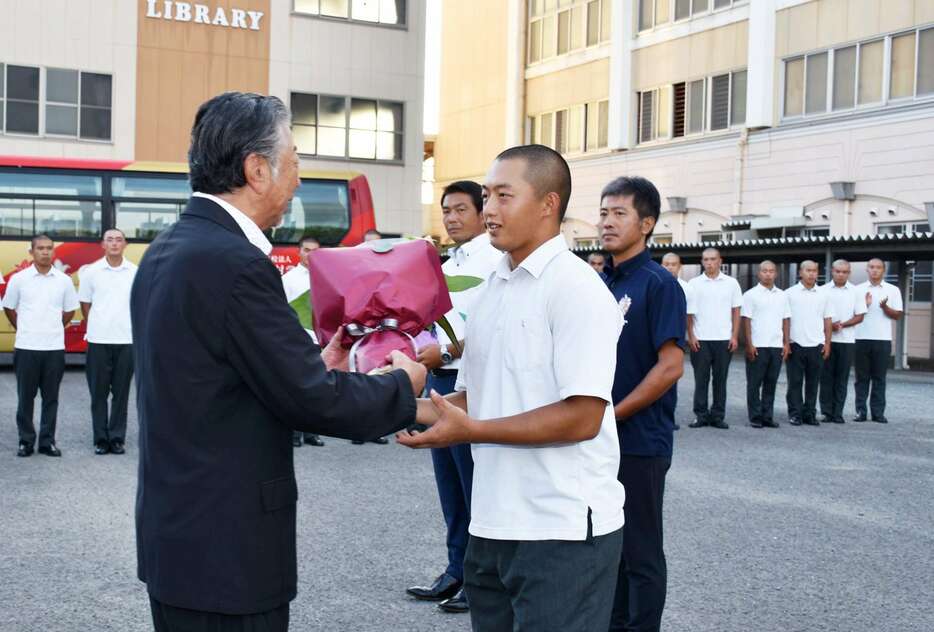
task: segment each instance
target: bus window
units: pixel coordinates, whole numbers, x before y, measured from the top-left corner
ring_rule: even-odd
[[[113,177],[112,182],[112,197],[117,198],[140,198],[169,199],[181,201],[187,200],[191,195],[191,190],[187,178],[117,177]]]
[[[94,201],[44,200],[36,200],[34,204],[34,221],[35,225],[34,234],[45,233],[54,238],[78,238],[82,237],[99,238],[101,234],[101,203]]]
[[[346,181],[304,179],[296,191],[289,208],[280,225],[271,230],[271,240],[276,243],[295,243],[302,237],[308,235],[314,236],[324,245],[338,245],[350,227],[350,212],[347,185]]]
[[[176,222],[183,206],[177,203],[133,202],[115,202],[116,227],[122,231],[128,239],[152,240],[160,233]]]
[[[30,236],[34,233],[33,218],[33,199],[0,199],[0,236]]]
[[[93,176],[71,175],[66,175],[54,173],[23,173],[14,171],[12,172],[0,172],[0,194],[29,195],[51,195],[100,197],[102,192],[102,178]]]

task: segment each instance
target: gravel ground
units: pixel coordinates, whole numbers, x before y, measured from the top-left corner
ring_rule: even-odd
[[[745,424],[742,360],[732,366],[727,431],[684,428],[676,434],[675,459],[667,480],[666,525],[669,589],[664,629],[693,631],[934,631],[934,456],[934,375],[890,376],[888,426],[870,423],[756,430]],[[0,439],[0,578],[0,631],[151,630],[144,586],[135,579],[133,508],[136,474],[136,418],[131,412],[128,455],[97,457],[91,451],[86,383],[81,369],[68,369],[62,389],[58,439],[64,458],[15,459],[15,379],[9,369],[0,370],[0,407],[9,419]],[[468,617],[442,614],[432,605],[408,600],[402,591],[410,584],[430,580],[444,568],[444,533],[428,454],[391,446],[353,446],[347,441],[328,439],[325,448],[302,447],[295,456],[299,489],[299,595],[292,605],[292,630],[409,632],[469,630]],[[690,423],[690,371],[680,384],[680,421]],[[784,421],[784,383],[778,391],[777,419]]]

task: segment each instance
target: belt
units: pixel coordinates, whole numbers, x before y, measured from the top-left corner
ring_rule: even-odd
[[[433,369],[431,372],[433,376],[440,377],[447,377],[456,376],[459,371],[456,369],[446,369],[441,368],[437,369]]]

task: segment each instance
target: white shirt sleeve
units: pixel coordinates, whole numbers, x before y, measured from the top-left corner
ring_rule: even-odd
[[[829,293],[825,292],[823,294],[823,318],[826,319],[828,318],[833,319],[834,313],[832,302],[830,300]]]
[[[79,283],[78,298],[81,303],[93,303],[93,280],[96,275],[91,270],[86,270],[84,273],[79,275]]]
[[[742,305],[741,310],[741,316],[748,318],[753,318],[754,311],[753,304],[753,300],[750,291],[743,295]]]
[[[19,298],[19,280],[17,275],[13,275],[8,283],[2,304],[4,308],[16,310],[18,308]]]
[[[589,279],[577,285],[575,301],[566,300],[566,295],[556,292],[550,296],[548,308],[548,319],[552,335],[554,372],[560,398],[564,400],[573,396],[589,396],[603,399],[612,404],[612,388],[615,375],[617,342],[623,326],[623,317],[621,309],[612,295],[598,278]]]
[[[686,289],[686,314],[696,315],[697,311],[697,299],[696,301],[697,290],[691,282],[688,282]]]
[[[791,318],[791,306],[789,298],[786,291],[782,293],[783,299],[783,307],[784,305],[783,314],[783,319]]]
[[[887,294],[889,300],[887,304],[892,310],[903,311],[904,308],[900,289],[895,286],[891,286]]]
[[[76,310],[80,307],[79,300],[72,281],[70,277],[66,276],[61,280],[64,286],[62,310],[65,312]]]
[[[732,301],[731,307],[734,308],[741,307],[743,302],[743,298],[742,291],[739,284],[735,279],[731,279],[733,286],[733,290],[731,299]]]
[[[855,297],[854,302],[854,314],[859,315],[866,314],[868,310],[865,300],[865,291],[863,291],[857,286],[856,290],[854,293]]]
[[[468,360],[469,352],[469,347],[465,343],[462,354],[455,385],[455,391],[466,391],[468,386],[468,381],[469,377],[468,373],[469,359]]]

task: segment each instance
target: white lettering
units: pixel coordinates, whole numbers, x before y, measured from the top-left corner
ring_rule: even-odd
[[[214,18],[212,22],[213,25],[224,26],[230,26],[223,7],[217,7],[216,9]]]
[[[263,12],[247,11],[251,21],[250,26],[250,30],[260,30],[260,21],[264,14]]]
[[[205,5],[199,4],[195,4],[195,17],[194,21],[197,23],[210,24],[211,20],[210,21],[209,7]]]
[[[147,0],[147,10],[146,17],[155,18],[160,18],[162,14],[158,12],[156,8],[156,4],[158,0]]]
[[[231,27],[238,28],[247,29],[246,20],[246,11],[239,9],[231,9]]]
[[[188,22],[192,19],[191,5],[186,2],[176,2],[175,16],[175,20],[179,21]]]
[[[172,20],[172,10],[173,0],[164,0],[164,10],[163,15],[164,19],[168,20]]]

